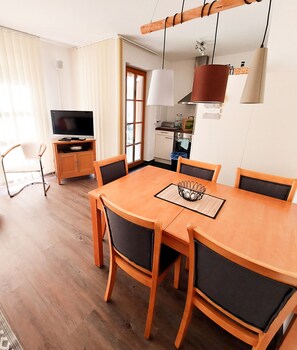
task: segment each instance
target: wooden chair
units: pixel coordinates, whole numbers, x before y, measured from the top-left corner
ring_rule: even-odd
[[[14,146],[9,149],[1,155],[1,163],[8,195],[12,198],[17,195],[25,188],[31,185],[38,184],[42,184],[44,196],[46,196],[50,185],[45,182],[43,170],[42,158],[44,153],[46,149],[46,145],[42,143],[34,142],[27,142],[25,143],[21,143]],[[16,174],[18,173],[39,173],[40,175],[41,181],[31,181],[27,183],[20,189],[16,193],[11,193],[9,186],[9,182],[6,174]]]
[[[195,306],[216,323],[234,336],[251,345],[253,350],[265,350],[285,320],[294,310],[297,304],[296,279],[289,277],[284,281],[279,281],[279,273],[266,266],[257,265],[257,262],[240,255],[190,226],[188,230],[189,238],[189,274],[187,298],[182,321],[175,342],[176,347],[179,348],[186,334],[191,318],[193,307]]]
[[[280,199],[291,202],[293,198],[296,191],[297,185],[297,180],[258,172],[253,171],[240,168],[237,168],[237,173],[234,187],[249,191]]]
[[[189,175],[210,181],[216,182],[221,168],[221,164],[213,164],[192,160],[185,158],[179,157],[178,160],[177,168],[177,172]]]
[[[136,280],[150,288],[150,295],[144,337],[148,339],[150,334],[153,316],[156,298],[157,286],[164,279],[172,264],[175,264],[174,279],[174,287],[178,288],[181,258],[180,254],[171,248],[161,243],[162,239],[162,227],[159,222],[142,218],[127,212],[114,204],[104,196],[101,196],[101,201],[104,207],[104,213],[108,226],[110,253],[110,262],[108,282],[104,299],[106,302],[110,301],[118,266]]]
[[[98,161],[94,161],[94,165],[98,186],[99,187],[100,187],[128,174],[128,168],[126,156],[127,155],[123,154],[121,155],[102,160]]]
[[[126,153],[121,155],[102,160],[98,161],[94,161],[94,165],[97,181],[98,187],[100,187],[111,182],[128,174],[128,166],[126,157]],[[102,212],[101,215],[101,226],[102,238],[105,235],[106,223]]]
[[[185,158],[180,157],[178,158],[177,171],[178,173],[182,173],[199,178],[201,178],[210,181],[216,182],[221,168],[221,164],[214,164],[208,163],[192,160]],[[186,259],[185,268],[188,269],[189,262],[188,257]]]

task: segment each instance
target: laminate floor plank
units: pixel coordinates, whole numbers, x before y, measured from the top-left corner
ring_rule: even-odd
[[[5,192],[4,188],[0,188],[0,307],[3,311],[25,350],[45,349],[56,350],[128,350],[137,349],[160,350],[172,350],[183,312],[187,287],[187,271],[182,269],[180,290],[173,289],[173,273],[171,272],[158,288],[151,340],[147,341],[143,337],[148,305],[149,289],[134,280],[118,269],[117,276],[111,302],[106,304],[103,299],[107,282],[109,261],[109,249],[106,237],[103,243],[105,267],[97,268],[93,263],[93,248],[89,202],[87,193],[98,186],[93,176],[65,180],[59,186],[54,175],[45,176],[51,186],[45,198],[41,187],[35,186],[27,188],[15,198],[10,199]],[[245,350],[250,348],[221,329],[196,309],[182,348],[190,350]]]

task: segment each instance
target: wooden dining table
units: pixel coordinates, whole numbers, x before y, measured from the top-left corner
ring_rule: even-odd
[[[183,174],[151,166],[146,166],[106,185],[89,192],[91,210],[94,252],[94,261],[97,266],[103,266],[102,229],[102,208],[99,198],[100,194],[104,194],[119,206],[126,210],[149,219],[158,220],[162,223],[163,231],[163,243],[188,256],[188,240],[187,225],[192,224],[200,230],[227,247],[261,265],[268,266],[279,273],[281,280],[297,287],[297,204],[246,191],[233,187],[196,178]],[[184,207],[156,197],[155,195],[171,184],[186,180],[197,181],[206,187],[206,194],[226,200],[225,201],[215,218],[204,215]]]

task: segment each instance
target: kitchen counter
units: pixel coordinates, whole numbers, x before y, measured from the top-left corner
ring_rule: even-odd
[[[176,128],[160,127],[156,127],[155,130],[160,130],[169,131],[176,132],[185,133],[192,134],[192,130],[186,131],[182,131],[184,130]]]

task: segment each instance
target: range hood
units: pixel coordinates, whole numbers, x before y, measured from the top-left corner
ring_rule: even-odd
[[[209,60],[209,56],[205,55],[201,56],[197,56],[195,59],[195,62],[194,71],[197,66],[207,65]],[[191,92],[188,94],[179,101],[178,104],[188,104],[188,105],[192,104],[196,104],[195,102],[191,102],[191,96],[192,92]]]

